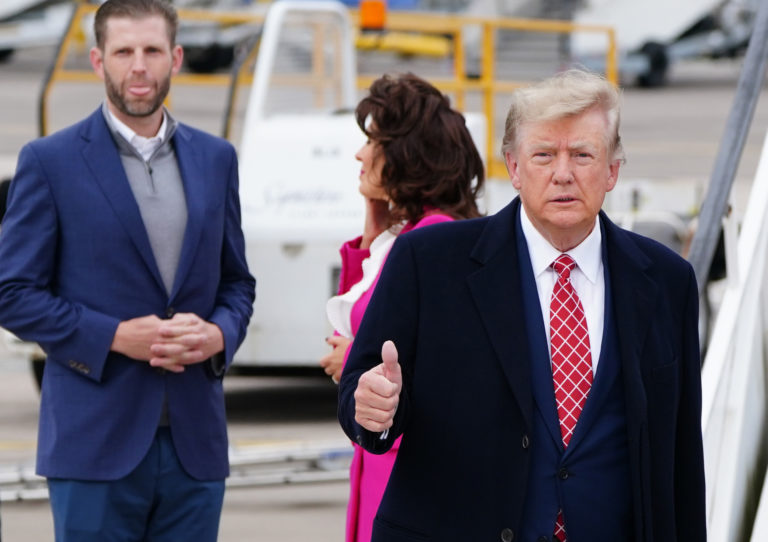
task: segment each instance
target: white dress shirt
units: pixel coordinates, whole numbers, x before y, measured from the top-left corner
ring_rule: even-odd
[[[599,219],[596,217],[594,229],[578,246],[566,252],[577,263],[570,274],[571,282],[582,303],[587,323],[592,357],[593,377],[596,372],[601,349],[604,323],[605,293],[604,270],[601,245],[602,239]],[[534,226],[521,205],[521,217],[522,229],[528,248],[536,283],[551,361],[550,328],[550,306],[552,293],[558,275],[551,267],[552,262],[563,253],[551,245]]]
[[[167,127],[167,118],[164,110],[163,112],[163,120],[159,129],[155,136],[149,138],[139,135],[115,116],[109,108],[106,108],[112,122],[117,131],[141,156],[146,163],[154,152],[163,142]]]

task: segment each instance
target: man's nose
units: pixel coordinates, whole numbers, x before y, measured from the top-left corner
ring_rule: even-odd
[[[142,72],[146,71],[146,65],[145,58],[142,52],[136,52],[133,56],[133,60],[131,68],[134,72]]]
[[[554,162],[553,180],[558,183],[567,183],[573,181],[573,174],[571,161],[569,154],[558,154],[555,159]]]

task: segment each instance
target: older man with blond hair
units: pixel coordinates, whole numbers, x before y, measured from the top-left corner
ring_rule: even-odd
[[[681,257],[654,241],[617,227],[601,210],[606,193],[615,187],[623,157],[619,131],[619,93],[605,78],[574,69],[513,93],[502,148],[511,181],[520,195],[493,217],[438,225],[401,236],[394,245],[350,353],[340,384],[339,418],[346,433],[368,451],[382,453],[402,434],[399,454],[374,524],[372,542],[417,540],[531,542],[677,542],[706,540],[701,423],[700,359],[697,326],[698,295],[693,269]]]

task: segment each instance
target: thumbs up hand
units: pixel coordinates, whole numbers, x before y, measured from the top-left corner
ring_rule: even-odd
[[[357,388],[354,394],[355,402],[355,420],[364,428],[373,432],[382,432],[392,426],[399,401],[399,395],[402,388],[402,374],[398,359],[397,349],[392,341],[386,341],[381,348],[382,363],[362,375],[359,380]]]

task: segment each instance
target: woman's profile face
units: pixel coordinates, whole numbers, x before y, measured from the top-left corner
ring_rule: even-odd
[[[373,140],[368,139],[355,155],[355,158],[361,162],[360,180],[359,191],[365,197],[370,199],[387,200],[387,196],[382,184],[381,176],[385,160],[384,156],[378,143]]]

